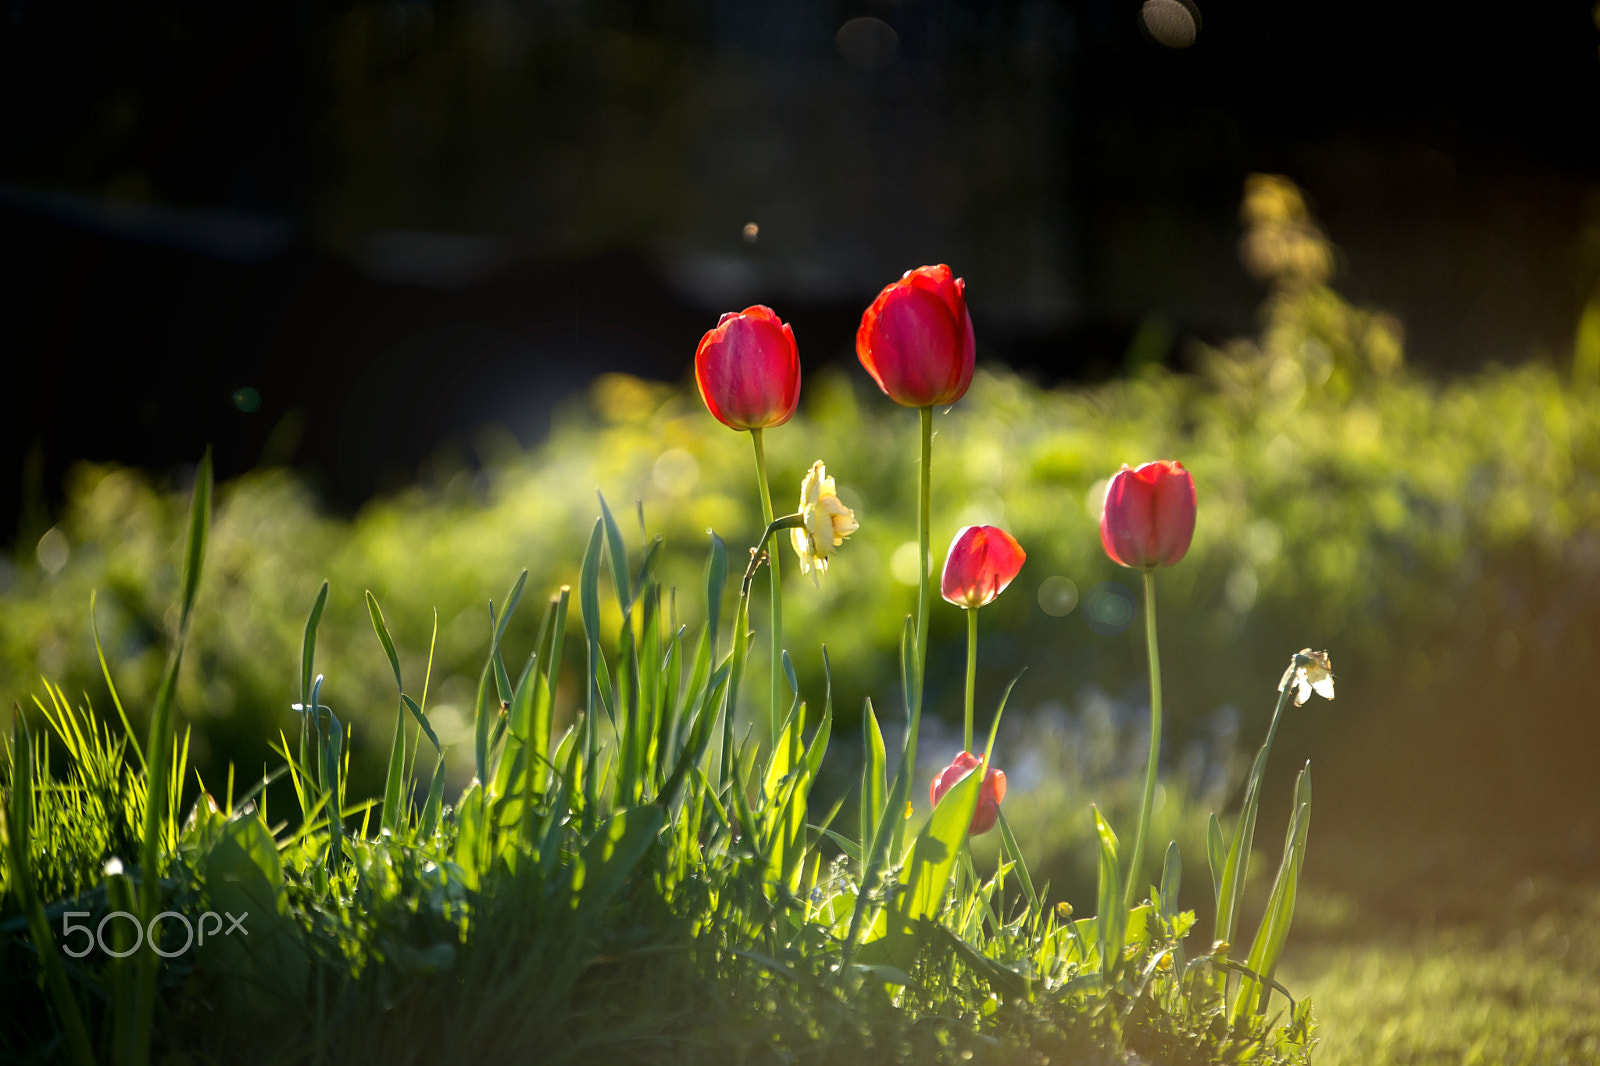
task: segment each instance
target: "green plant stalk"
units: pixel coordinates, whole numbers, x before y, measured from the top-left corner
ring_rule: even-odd
[[[189,518],[183,573],[179,625],[169,662],[153,702],[146,749],[146,792],[140,854],[140,920],[147,923],[160,909],[160,845],[166,829],[163,816],[167,801],[169,747],[172,741],[171,716],[192,608],[197,593],[208,532],[213,475],[211,454],[208,449],[199,464]],[[135,1066],[148,1063],[160,956],[151,950],[141,961],[135,992],[137,1030],[132,1051]]]
[[[1132,907],[1135,898],[1156,783],[1162,724],[1162,698],[1154,588],[1154,568],[1144,570],[1144,594],[1151,700],[1150,744],[1145,782],[1139,818],[1133,848],[1128,858],[1127,878],[1124,895],[1125,906]]]
[[[782,668],[781,664],[782,632],[781,576],[779,564],[776,534],[770,532],[761,546],[767,550],[770,570],[770,628],[771,632],[770,695],[769,713],[771,741],[776,746],[783,716],[781,700]],[[770,531],[774,517],[768,478],[762,428],[750,430],[754,447],[763,522]]]
[[[1280,691],[1266,737],[1252,766],[1228,858],[1220,878],[1218,908],[1214,934],[1217,940],[1231,943],[1236,928],[1238,905],[1247,876],[1260,790],[1270,752],[1281,717],[1294,691],[1293,684],[1284,684]]]
[[[975,698],[975,681],[977,657],[977,610],[973,608],[966,608],[968,640],[964,717],[963,752],[972,752],[973,738]]]
[[[920,453],[918,522],[919,536],[919,578],[917,640],[917,688],[914,713],[920,716],[921,702],[927,654],[927,633],[930,603],[929,582],[932,418],[932,406],[919,408],[920,422]]]
[[[721,778],[717,787],[725,787],[733,780],[734,756],[733,748],[734,726],[738,690],[742,677],[748,642],[745,638],[748,627],[748,607],[752,583],[762,558],[760,545],[764,544],[781,529],[801,527],[803,519],[801,514],[793,514],[770,522],[758,542],[758,548],[752,549],[749,564],[741,582],[740,597],[735,619],[729,679],[723,705],[723,748],[720,761]]]

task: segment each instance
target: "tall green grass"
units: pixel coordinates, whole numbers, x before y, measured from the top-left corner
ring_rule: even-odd
[[[729,559],[713,536],[697,633],[675,617],[679,591],[661,582],[659,538],[631,550],[603,500],[580,570],[577,598],[586,645],[582,712],[565,728],[553,722],[570,590],[550,596],[531,645],[513,648],[505,635],[524,598],[526,572],[482,616],[488,646],[473,703],[472,782],[445,804],[442,748],[426,709],[429,674],[408,679],[378,598],[367,598],[372,632],[392,670],[395,714],[383,794],[361,801],[348,790],[349,732],[317,668],[328,585],[317,591],[301,634],[297,736],[280,741],[281,767],[236,793],[231,773],[220,802],[205,785],[188,813],[175,806],[188,757],[159,701],[145,745],[51,689],[38,734],[16,713],[7,787],[6,907],[23,913],[5,926],[9,1002],[35,1002],[41,974],[48,1006],[13,1016],[0,1037],[8,1056],[140,1063],[171,1056],[277,1062],[602,1059],[608,1061],[934,1061],[1103,1054],[1128,1046],[1166,1061],[1305,1062],[1313,1037],[1308,1004],[1251,992],[1256,977],[1287,994],[1254,951],[1248,967],[1184,944],[1196,916],[1176,907],[1182,864],[1174,845],[1149,903],[1127,908],[1114,833],[1101,819],[1100,915],[1073,920],[1036,884],[1008,825],[998,866],[979,868],[965,840],[980,778],[960,782],[918,829],[901,808],[914,765],[893,773],[870,707],[857,835],[833,827],[842,803],[815,810],[810,799],[833,735],[832,692],[825,683],[817,713],[789,668],[791,705],[775,744],[762,745],[736,712],[749,639],[750,588],[760,557],[734,583],[731,625],[722,625]],[[170,911],[156,952],[66,954],[64,937],[116,910],[149,919]],[[191,508],[181,611],[194,601],[209,531],[210,472],[203,464]],[[187,952],[172,918],[208,911],[247,915],[247,935],[217,935]],[[286,773],[297,810],[267,810],[265,782]],[[128,918],[116,919],[108,950],[128,947]],[[186,631],[180,621],[169,659],[175,677]]]

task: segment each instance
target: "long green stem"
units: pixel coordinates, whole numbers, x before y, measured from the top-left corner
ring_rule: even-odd
[[[783,673],[781,664],[782,642],[781,578],[778,556],[777,535],[773,534],[763,546],[767,549],[770,572],[770,627],[771,633],[770,696],[770,727],[772,742],[775,746],[784,718],[781,698]],[[774,518],[768,481],[762,428],[750,430],[754,445],[763,523],[770,528]]]
[[[915,702],[916,712],[920,714],[924,678],[926,669],[930,599],[929,584],[931,472],[932,407],[919,408],[921,433],[920,437],[919,526],[919,580],[917,638],[917,690]]]
[[[963,751],[969,752],[973,751],[973,735],[975,695],[975,680],[977,656],[977,608],[966,608],[965,612],[967,617],[968,638]]]
[[[1151,701],[1150,745],[1142,804],[1133,850],[1130,854],[1125,893],[1126,906],[1131,907],[1134,900],[1155,791],[1162,722],[1162,699],[1154,589],[1154,569],[1145,569],[1144,574],[1144,590],[1146,629],[1149,664]]]

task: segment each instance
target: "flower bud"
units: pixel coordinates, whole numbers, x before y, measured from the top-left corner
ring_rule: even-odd
[[[747,430],[778,426],[788,421],[796,409],[800,388],[801,370],[793,331],[769,308],[757,304],[741,312],[724,314],[715,328],[707,332],[700,341],[695,358],[696,381],[703,399],[713,416],[732,429]]]
[[[969,826],[969,835],[979,835],[990,830],[998,818],[999,806],[1006,793],[1006,774],[1002,771],[989,768],[980,786],[977,805]],[[930,786],[930,800],[935,807],[945,793],[981,765],[983,760],[963,750],[946,768],[936,775]]]
[[[963,397],[970,384],[974,368],[975,342],[971,320],[965,304],[963,279],[954,278],[948,265],[922,266],[883,289],[863,315],[856,337],[857,354],[863,366],[889,397],[904,406],[919,407],[950,404]]]
[[[1196,497],[1192,476],[1176,461],[1164,460],[1144,464],[1134,470],[1125,465],[1108,485],[1100,525],[1103,548],[1113,561],[1130,568],[1150,568],[1174,565],[1182,559],[1190,546],[1195,525]]]
[[[963,608],[978,608],[994,600],[1017,575],[1026,558],[1025,553],[1015,539],[997,526],[967,526],[958,531],[948,551],[941,578],[941,594],[945,600]]]

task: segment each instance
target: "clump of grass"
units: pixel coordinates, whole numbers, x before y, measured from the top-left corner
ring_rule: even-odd
[[[790,706],[770,744],[750,739],[738,716],[752,581],[762,557],[752,549],[729,627],[721,624],[728,556],[713,536],[698,636],[675,620],[675,591],[659,577],[657,540],[631,552],[603,500],[580,570],[576,599],[584,638],[583,713],[563,729],[551,713],[562,681],[568,588],[547,601],[533,643],[513,649],[506,633],[525,596],[526,572],[485,614],[488,648],[472,703],[472,783],[446,803],[443,748],[427,712],[429,674],[408,677],[376,596],[368,614],[394,680],[394,726],[383,794],[360,801],[349,790],[349,730],[317,669],[325,585],[302,630],[297,735],[282,737],[279,769],[238,791],[202,789],[187,815],[176,807],[187,756],[168,715],[188,627],[179,622],[145,744],[53,693],[37,734],[16,713],[7,786],[5,996],[21,1009],[0,1035],[7,1057],[143,1063],[152,1059],[385,1062],[518,1060],[855,1062],[1106,1061],[1131,1050],[1167,1062],[1306,1062],[1315,1037],[1307,1000],[1276,1000],[1268,954],[1229,962],[1225,949],[1188,950],[1195,913],[1177,908],[1183,869],[1174,844],[1148,903],[1128,907],[1116,836],[1099,815],[1099,915],[1075,919],[1034,882],[1015,836],[1002,820],[1001,862],[980,872],[966,841],[981,775],[968,774],[915,832],[900,809],[916,767],[914,710],[892,784],[882,744],[866,743],[859,836],[844,836],[810,799],[833,734],[832,689],[814,715],[788,669]],[[198,590],[209,522],[210,472],[203,464],[191,511],[180,619]],[[176,926],[210,912],[247,916],[247,938],[217,931],[191,951]],[[295,811],[269,810],[265,785],[281,773],[293,788]],[[1292,834],[1278,882],[1291,892],[1303,839]],[[1227,900],[1223,859],[1211,848],[1217,904]],[[910,622],[901,641],[906,678],[916,679]],[[1240,824],[1231,860],[1249,861],[1249,826]],[[66,775],[55,775],[45,735],[66,751]],[[154,944],[132,945],[131,921],[153,930]],[[78,952],[86,926],[108,939]]]

